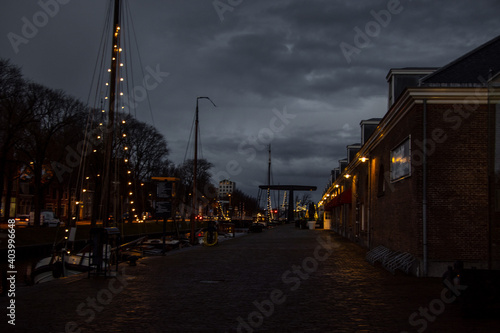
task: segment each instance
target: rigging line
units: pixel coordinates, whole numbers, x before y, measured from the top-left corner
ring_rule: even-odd
[[[77,181],[75,189],[75,198],[79,200],[81,192],[83,185],[83,178],[85,174],[86,164],[88,154],[89,146],[89,133],[93,128],[92,124],[95,118],[95,103],[96,99],[94,99],[94,107],[89,107],[89,111],[86,123],[84,134],[84,143],[83,150],[81,154],[80,162],[77,175]],[[91,95],[93,90],[93,82],[95,82],[98,71],[99,65],[99,51],[95,61],[94,69],[91,81],[91,86],[87,98],[87,105],[90,105]],[[107,18],[106,17],[100,43],[102,49],[102,45],[104,45],[106,37],[105,31],[106,31],[107,22],[109,22],[110,10],[109,11],[110,6],[108,2]],[[102,66],[102,60],[101,62],[101,68]]]
[[[108,11],[107,20],[103,32],[106,37],[103,44],[101,46],[102,55],[101,56],[101,61],[102,67],[100,79],[102,80],[107,73],[102,73],[104,69],[108,67],[104,65],[106,64],[105,59],[108,59],[108,53],[110,50],[107,45],[111,45],[109,31],[114,31],[114,27],[113,18],[115,9],[113,4],[110,2],[108,6]],[[106,198],[103,196],[101,196],[99,211],[99,215],[104,219],[106,218],[103,215],[106,209],[104,205]],[[110,180],[103,174],[101,178],[102,187],[107,189],[108,192],[112,189],[105,184]],[[102,170],[105,170],[106,166],[106,159],[102,159]],[[98,94],[99,88],[103,83],[99,80],[98,85],[96,91],[96,95]],[[113,61],[109,58],[109,69],[113,65]],[[109,123],[109,113],[104,117],[103,115],[103,121],[106,117]],[[104,110],[104,106],[101,104],[101,110]],[[105,88],[110,92],[110,87]],[[115,123],[112,131],[116,127]],[[108,106],[110,106],[109,99],[108,101]],[[113,177],[110,173],[109,177]],[[95,100],[97,101],[97,95]],[[111,196],[108,197],[111,199]],[[106,129],[108,128],[106,125]],[[101,101],[102,104],[102,98]]]
[[[124,50],[123,54],[125,66],[125,74],[126,80],[128,106],[128,113],[130,116],[133,108],[134,117],[137,118],[137,110],[136,99],[133,86],[135,81],[132,60],[132,49],[131,34],[129,33],[129,29],[132,29],[129,20],[131,23],[132,17],[126,1],[124,4],[123,20],[124,24],[121,25],[128,27],[122,29],[124,35],[123,42],[124,46]],[[130,76],[130,80],[128,79]]]
[[[89,129],[93,120],[93,115],[92,108],[91,108],[87,106],[85,107],[88,108],[87,119],[86,117],[83,145],[80,157],[80,159],[77,176],[77,181],[75,191],[75,198],[78,191],[80,180],[82,173],[84,174],[85,168],[85,164],[88,154],[88,137]],[[82,182],[83,184],[83,180],[82,178]]]
[[[85,177],[87,161],[89,154],[90,147],[89,142],[89,132],[88,130],[92,123],[94,119],[94,112],[91,112],[92,108],[89,107],[89,111],[86,124],[84,135],[83,145],[81,153],[77,176],[75,191],[75,197],[78,201],[83,189],[83,182],[84,182],[83,178]]]
[[[127,8],[127,13],[129,14],[130,18],[130,23],[132,32],[134,37],[136,49],[137,49],[137,53],[139,61],[141,71],[143,78],[145,77],[144,68],[140,51],[139,52],[138,40],[136,34],[135,27],[133,21],[132,16],[130,13],[130,9],[128,5]],[[152,109],[150,98],[147,88],[146,91],[146,98],[148,102],[148,105],[150,113],[153,126],[155,126],[155,122],[154,115]]]
[[[203,149],[201,137],[201,126],[198,126],[198,143],[199,147],[200,147],[198,151],[199,151],[201,158],[202,159],[204,159],[203,153]]]
[[[107,38],[107,34],[106,34],[108,26],[109,26],[110,8],[110,4],[108,1],[107,9],[107,13],[104,24],[103,25],[102,33],[100,43],[100,48],[98,49],[102,49],[103,45],[105,45],[105,41]],[[101,59],[101,66],[103,57],[99,55],[99,50],[98,53],[96,57],[94,69],[91,81],[91,86],[94,81],[97,73],[100,73],[100,71],[98,72],[98,67],[99,59]],[[89,104],[93,88],[92,85],[88,95],[87,100],[87,104]]]
[[[117,115],[123,120],[127,120],[127,114],[131,117],[131,109],[133,104],[132,99],[133,101],[133,89],[131,92],[131,85],[134,81],[132,67],[132,60],[129,61],[128,52],[127,53],[128,48],[127,39],[128,35],[127,30],[125,27],[126,23],[122,22],[121,34],[123,35],[120,41],[120,47],[123,47],[124,52],[120,52],[120,63],[124,64],[125,68],[120,70],[118,77],[118,85],[120,88],[120,92],[126,92],[126,94],[120,96],[119,103],[119,108]],[[126,109],[125,105],[129,105]],[[132,78],[129,80],[128,78]]]
[[[192,126],[190,132],[186,149],[183,162],[184,164],[186,161],[186,159],[190,145],[190,141],[192,136],[193,130],[195,123],[195,121],[196,113],[193,117]]]
[[[103,97],[98,94],[102,94],[101,86],[102,84],[104,72],[106,67],[104,61],[107,57],[105,55],[107,51],[106,46],[110,37],[105,34],[109,28],[109,22],[111,13],[111,9],[108,5],[108,14],[106,19],[107,23],[104,27],[103,32],[103,38],[99,47],[100,53],[98,51],[96,62],[96,66],[100,58],[100,66],[96,67],[95,72],[99,73],[98,74],[96,85],[95,88],[93,85],[91,91],[93,90],[95,93],[94,98],[94,102],[93,107],[96,108],[99,100],[101,103],[101,110],[103,109],[102,98]],[[93,78],[92,84],[94,84],[94,80]]]
[[[108,1],[107,13],[103,27],[103,31],[96,61],[96,67],[94,70],[94,76],[92,81],[95,86],[96,87],[92,86],[91,91],[95,92],[94,98],[94,102],[93,106],[94,112],[101,112],[104,107],[102,97],[102,92],[101,88],[103,80],[103,72],[106,67],[104,62],[105,56],[106,50],[107,52],[106,46],[109,40],[108,31],[110,26],[110,22],[111,18],[112,8]],[[97,111],[97,105],[100,101],[100,106],[99,111]],[[97,73],[97,81],[96,83],[95,75]],[[90,93],[89,94],[89,100],[90,98]]]

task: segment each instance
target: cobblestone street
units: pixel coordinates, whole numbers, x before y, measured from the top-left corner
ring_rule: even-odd
[[[254,332],[500,332],[500,320],[489,318],[462,318],[459,304],[452,302],[453,295],[444,292],[440,279],[407,276],[400,273],[393,275],[378,266],[373,266],[364,260],[365,250],[329,231],[295,229],[293,225],[285,225],[273,229],[228,240],[215,247],[198,247],[169,252],[166,256],[147,258],[139,261],[137,266],[121,266],[122,275],[117,278],[91,278],[72,277],[30,287],[19,287],[16,294],[16,329],[9,325],[4,314],[1,328],[3,332]],[[2,298],[0,302],[5,313],[8,299]]]

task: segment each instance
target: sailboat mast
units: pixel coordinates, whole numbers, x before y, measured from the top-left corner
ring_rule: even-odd
[[[271,179],[271,145],[269,145],[268,148],[269,157],[268,160],[268,171],[267,180],[268,188],[270,188],[271,182],[270,177]]]
[[[111,175],[113,142],[114,132],[115,108],[117,92],[117,75],[119,71],[119,67],[120,61],[119,57],[121,50],[119,42],[120,42],[120,0],[114,0],[114,8],[113,31],[112,39],[113,45],[111,55],[110,80],[110,91],[108,117],[107,128],[107,136],[105,156],[104,188],[103,195],[104,193],[103,222],[104,227],[108,226],[108,221],[111,210],[111,193],[112,179]]]
[[[193,172],[193,179],[192,200],[193,214],[192,231],[191,229],[192,235],[192,243],[194,243],[195,224],[194,219],[198,215],[197,204],[197,164],[198,156],[197,158],[198,148],[198,137],[199,115],[199,111],[198,102],[199,98],[197,98],[196,106],[195,121],[195,138],[194,149]]]
[[[270,192],[271,180],[271,146],[269,143],[268,150],[269,156],[268,163],[268,167],[267,182],[268,186],[267,191],[267,216],[269,222],[271,219],[271,211],[272,207],[271,200]]]
[[[198,101],[201,99],[207,99],[216,107],[215,103],[208,97],[197,97],[196,103],[195,126],[195,143],[194,152],[193,171],[193,175],[192,206],[193,212],[191,215],[191,241],[193,245],[195,242],[195,218],[198,213],[197,202],[197,174],[198,152],[198,140],[199,112]]]

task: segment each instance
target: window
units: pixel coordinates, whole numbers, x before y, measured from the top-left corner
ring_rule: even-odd
[[[411,175],[411,157],[410,140],[410,136],[390,152],[390,170],[391,176],[390,178],[392,182],[398,181]]]

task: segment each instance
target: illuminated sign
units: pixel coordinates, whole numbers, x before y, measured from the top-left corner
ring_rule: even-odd
[[[397,181],[404,178],[411,176],[411,160],[410,141],[410,137],[409,137],[403,141],[403,142],[390,152],[391,163],[390,164],[391,177],[391,181]]]

